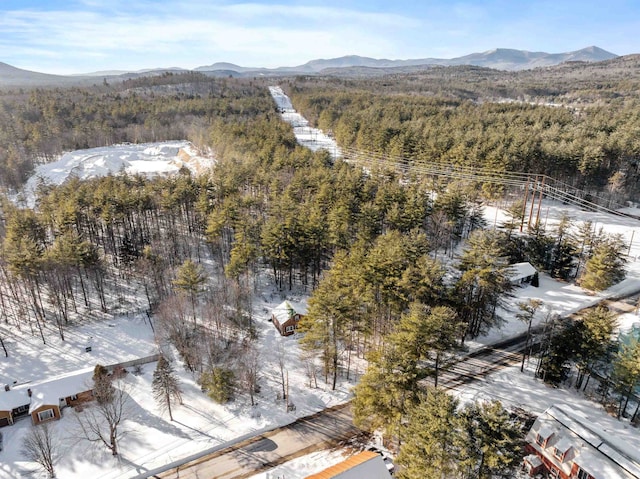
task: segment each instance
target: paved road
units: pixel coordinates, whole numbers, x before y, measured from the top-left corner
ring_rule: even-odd
[[[314,451],[331,447],[346,439],[352,438],[361,432],[352,423],[351,404],[344,404],[299,420],[292,424],[252,438],[167,471],[149,477],[173,479],[240,479],[249,477],[267,469]],[[526,333],[473,352],[453,364],[448,365],[439,380],[439,384],[446,389],[455,389],[469,383],[483,378],[487,375],[508,365],[517,364],[522,360],[521,352],[525,345]],[[620,299],[606,300],[600,302],[618,314],[634,310],[638,296],[636,292]],[[534,328],[532,332],[539,332],[539,328]]]
[[[342,440],[356,436],[360,431],[353,424],[350,404],[344,404],[299,420],[288,426],[255,437],[241,443],[214,453],[171,470],[150,477],[174,479],[237,479],[246,478],[302,455],[321,449],[328,448],[338,444]]]

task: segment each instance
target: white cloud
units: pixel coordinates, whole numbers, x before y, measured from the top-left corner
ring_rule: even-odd
[[[98,68],[128,68],[127,61],[135,61],[139,66],[140,56],[151,62],[154,56],[166,63],[189,67],[221,60],[237,61],[243,58],[261,60],[260,66],[275,66],[306,62],[314,57],[351,54],[392,55],[398,45],[393,39],[395,31],[419,28],[419,20],[395,14],[362,12],[353,9],[309,6],[265,5],[254,3],[227,5],[194,1],[181,5],[153,5],[136,2],[135,9],[125,9],[126,3],[119,0],[109,3],[107,12],[100,9],[101,1],[83,0],[81,8],[73,12],[58,10],[45,11],[15,10],[0,15],[0,29],[11,58],[19,58],[20,54],[43,52],[43,56],[83,64],[99,59],[109,63]]]

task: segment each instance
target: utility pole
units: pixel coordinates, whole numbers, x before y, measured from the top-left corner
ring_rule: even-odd
[[[536,216],[536,224],[539,224],[540,216],[540,212],[542,203],[544,186],[545,186],[545,182],[546,176],[542,176],[542,181],[539,193],[539,199],[537,211]]]
[[[529,214],[528,227],[530,230],[533,214],[533,212],[535,204],[535,198],[538,186],[538,176],[536,175],[532,192],[532,197],[530,210]]]
[[[525,194],[524,195],[524,201],[522,214],[522,218],[520,228],[520,232],[522,232],[523,231],[524,219],[526,215],[529,189],[529,176],[527,176],[527,179],[524,190]]]

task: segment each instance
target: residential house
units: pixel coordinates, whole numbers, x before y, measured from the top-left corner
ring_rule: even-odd
[[[34,425],[52,420],[60,419],[63,407],[74,406],[93,399],[93,383],[92,379],[94,368],[90,367],[85,369],[47,379],[47,380],[20,385],[0,393],[0,426],[12,425],[15,419],[23,415],[30,415]]]
[[[7,386],[4,391],[0,392],[0,427],[12,425],[17,418],[27,415],[29,412],[30,399],[26,390],[12,390]]]
[[[271,320],[282,336],[288,336],[294,334],[300,320],[306,313],[306,306],[300,303],[296,303],[289,301],[284,301],[272,310]]]
[[[61,411],[64,407],[73,406],[83,402],[90,401],[93,397],[93,381],[92,379],[94,368],[92,367],[53,378],[33,386],[29,413],[34,424],[39,424],[54,419],[59,419],[61,416]]]
[[[523,262],[519,263],[509,265],[510,274],[510,282],[516,285],[527,284],[531,283],[536,272],[535,267],[528,262]]]
[[[623,441],[613,435],[615,430],[600,431],[585,419],[574,415],[566,408],[552,406],[537,418],[526,437],[527,443],[526,449],[529,454],[524,460],[524,467],[532,477],[546,469],[550,477],[565,479],[640,479],[640,452],[635,445],[624,446]]]
[[[344,461],[328,468],[320,472],[306,477],[306,479],[390,479],[391,476],[385,464],[381,455],[371,451],[364,451],[350,457]]]

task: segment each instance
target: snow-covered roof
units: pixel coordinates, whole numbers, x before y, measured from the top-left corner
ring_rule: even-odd
[[[563,436],[559,438],[559,439],[554,445],[555,449],[561,453],[563,454],[567,452],[573,445],[574,442],[572,438],[565,436]]]
[[[70,373],[51,378],[45,381],[30,386],[32,393],[32,397],[29,413],[44,405],[59,405],[60,399],[93,389],[92,378],[94,371],[94,367],[91,367]]]
[[[9,411],[22,406],[29,405],[29,413],[43,405],[58,405],[60,399],[93,389],[92,388],[92,378],[95,367],[90,367],[84,369],[49,378],[45,380],[22,384],[13,388],[9,391],[4,391],[0,392],[0,411]],[[33,394],[29,399],[28,391],[30,389]]]
[[[549,426],[545,425],[543,425],[538,431],[537,429],[537,434],[541,436],[545,440],[549,438],[555,431],[555,429]]]
[[[522,262],[509,265],[510,274],[509,275],[511,281],[515,281],[520,280],[526,278],[535,274],[536,270],[529,262]]]
[[[283,323],[292,317],[293,315],[298,314],[304,315],[307,311],[306,304],[302,303],[298,303],[286,300],[281,303],[272,310],[273,316],[277,319],[279,323]]]
[[[26,391],[27,390],[15,390],[13,389],[9,391],[0,390],[0,411],[10,411],[19,407],[24,406],[29,404],[30,400]]]
[[[574,453],[572,461],[596,478],[617,479],[640,479],[640,451],[632,447],[622,449],[614,436],[615,432],[594,431],[588,421],[573,414],[566,408],[552,406],[537,418],[527,437],[532,447],[546,454],[556,448],[564,453],[572,446]],[[559,431],[556,439],[544,449],[534,442],[536,434],[546,433],[554,429]],[[571,464],[566,462],[557,466],[570,470]]]
[[[528,462],[532,466],[535,468],[540,467],[538,466],[542,465],[542,461],[538,456],[534,454],[530,454],[524,458],[524,461]]]
[[[364,451],[351,457],[340,463],[330,467],[318,473],[306,477],[305,479],[361,479],[365,478],[370,479],[387,479],[391,478],[386,466],[381,456],[375,452],[369,451]]]

